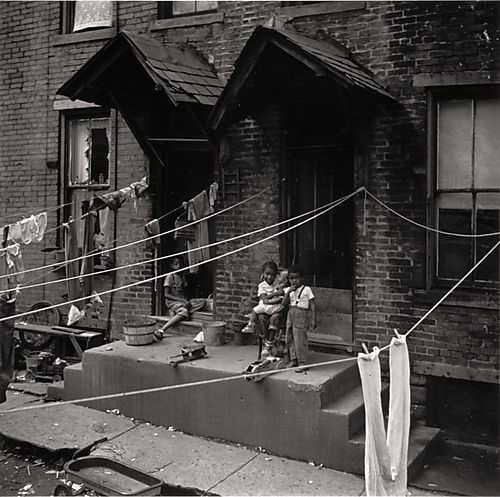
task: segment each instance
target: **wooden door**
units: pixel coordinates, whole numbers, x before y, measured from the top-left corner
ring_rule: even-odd
[[[352,343],[352,281],[353,259],[353,212],[352,201],[350,200],[293,231],[288,238],[286,250],[288,263],[300,265],[305,273],[305,280],[312,287],[316,297],[318,324],[313,337],[319,341],[345,343]],[[292,150],[289,154],[289,182],[288,211],[291,216],[315,209],[353,191],[353,155],[351,150],[335,148]]]

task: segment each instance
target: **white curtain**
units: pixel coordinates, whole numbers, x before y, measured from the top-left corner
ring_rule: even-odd
[[[111,27],[112,25],[112,2],[108,0],[95,1],[77,0],[75,2],[74,23],[73,30],[74,32],[90,28]]]

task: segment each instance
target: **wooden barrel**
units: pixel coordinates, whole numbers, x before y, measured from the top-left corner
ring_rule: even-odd
[[[137,346],[151,344],[154,340],[153,336],[155,329],[157,325],[155,321],[141,322],[134,322],[126,321],[123,326],[123,334],[127,345]]]
[[[204,324],[204,331],[203,329],[204,337],[204,343],[207,345],[214,346],[225,345],[225,329],[226,323],[222,321],[215,321],[213,322],[208,322]]]

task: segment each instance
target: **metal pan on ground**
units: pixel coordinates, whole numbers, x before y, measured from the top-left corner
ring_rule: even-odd
[[[87,489],[91,489],[101,495],[133,496],[140,495],[160,495],[163,481],[140,470],[108,458],[102,457],[86,456],[69,461],[65,466],[66,479],[72,484],[60,484],[54,490],[54,495],[78,495]],[[84,485],[77,493],[73,491],[73,483]]]

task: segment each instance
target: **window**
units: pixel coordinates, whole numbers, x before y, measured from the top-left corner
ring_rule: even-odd
[[[92,113],[66,114],[65,127],[65,202],[71,202],[71,210],[67,212],[67,216],[71,215],[74,220],[82,216],[85,202],[91,200],[95,193],[95,189],[104,189],[109,187],[110,124],[109,113],[97,112]],[[84,222],[80,220],[77,224],[77,239],[79,248],[84,247]]]
[[[62,33],[74,33],[92,29],[107,28],[112,26],[112,2],[109,0],[94,0],[92,1],[81,0],[61,2],[62,8]]]
[[[481,97],[467,95],[450,98],[436,98],[435,109],[435,213],[436,226],[441,230],[475,235],[500,231],[500,134],[498,130],[498,117],[500,113],[500,98],[494,94],[487,96],[484,91]],[[441,280],[457,280],[490,249],[496,240],[496,237],[462,238],[438,234],[436,238],[435,276]],[[499,267],[499,257],[492,254],[475,272],[471,278],[475,282],[498,281]]]
[[[214,11],[217,9],[218,3],[217,1],[186,1],[183,0],[179,1],[162,1],[158,3],[158,19],[164,19],[179,16],[202,14]]]
[[[85,186],[90,185],[105,186],[109,186],[109,118],[105,117],[99,118],[77,118],[69,120],[69,175],[68,182],[69,186]]]

